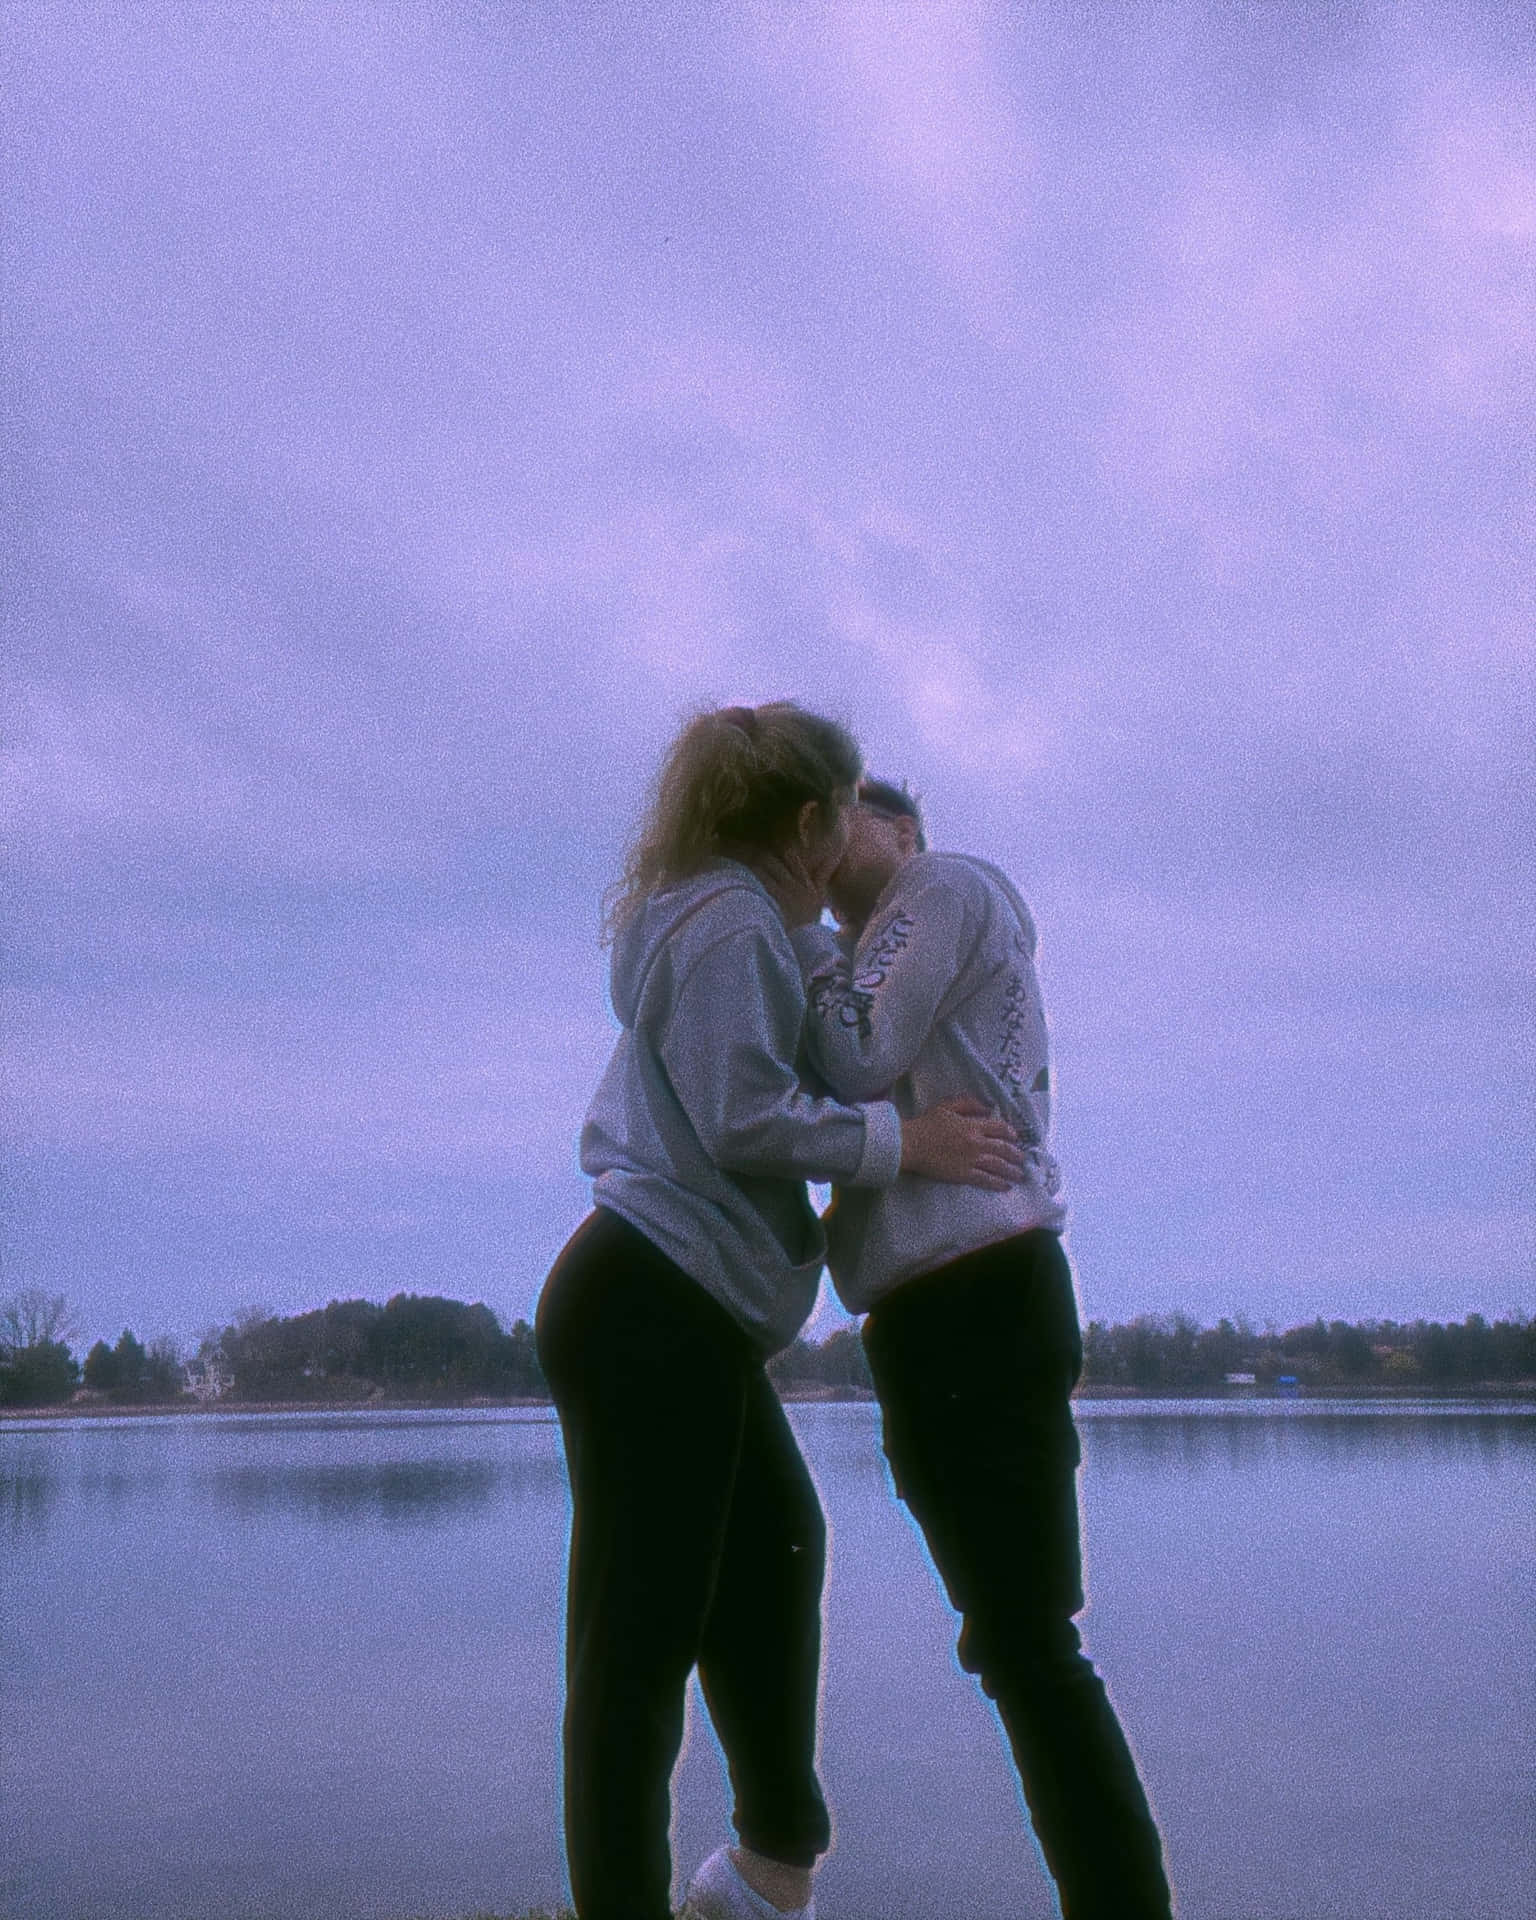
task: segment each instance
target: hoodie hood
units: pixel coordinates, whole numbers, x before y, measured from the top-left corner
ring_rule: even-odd
[[[663,949],[708,903],[736,890],[764,899],[766,891],[748,867],[733,861],[721,861],[705,870],[649,896],[614,938],[610,967],[610,996],[614,1012],[625,1029],[636,1026],[650,972]]]

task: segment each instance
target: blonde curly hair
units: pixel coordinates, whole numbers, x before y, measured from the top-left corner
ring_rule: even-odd
[[[804,804],[815,802],[830,830],[842,798],[851,797],[863,769],[859,749],[845,727],[786,700],[755,707],[730,707],[700,712],[685,725],[666,755],[620,878],[605,894],[604,935],[610,940],[633,916],[648,896],[698,872],[720,856],[746,859],[781,846],[793,837]]]

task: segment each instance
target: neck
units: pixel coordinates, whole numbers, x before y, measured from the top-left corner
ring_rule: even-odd
[[[830,903],[840,921],[846,928],[861,929],[904,862],[896,859],[887,866],[864,871],[853,886],[839,889]]]

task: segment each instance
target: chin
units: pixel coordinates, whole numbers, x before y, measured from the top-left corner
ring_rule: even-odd
[[[867,914],[869,903],[857,894],[843,889],[828,888],[828,904],[837,920],[844,925],[861,923]]]

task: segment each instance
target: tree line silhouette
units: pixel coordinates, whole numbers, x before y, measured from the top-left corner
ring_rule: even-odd
[[[67,1302],[33,1291],[0,1304],[0,1405],[29,1406],[67,1403],[82,1383],[93,1399],[121,1405],[171,1403],[190,1396],[236,1402],[358,1402],[380,1398],[441,1402],[548,1397],[529,1324],[520,1318],[507,1330],[489,1307],[430,1295],[397,1294],[382,1305],[356,1298],[286,1317],[250,1310],[204,1338],[187,1366],[169,1339],[143,1343],[127,1329],[114,1344],[95,1342],[81,1367],[70,1350]],[[1174,1395],[1226,1390],[1249,1377],[1258,1390],[1295,1387],[1301,1390],[1536,1388],[1536,1320],[1520,1317],[1491,1321],[1474,1312],[1460,1322],[1314,1321],[1281,1331],[1226,1319],[1208,1328],[1184,1315],[1142,1316],[1121,1325],[1092,1320],[1085,1329],[1083,1383],[1088,1389]],[[780,1391],[856,1397],[873,1391],[859,1332],[848,1326],[815,1343],[799,1338],[770,1362],[769,1371]]]
[[[506,1332],[490,1307],[436,1296],[398,1294],[381,1306],[358,1298],[286,1318],[250,1315],[222,1331],[209,1358],[227,1372],[231,1397],[243,1399],[357,1398],[380,1392],[401,1397],[543,1397],[547,1390],[535,1355],[532,1328],[521,1318]]]
[[[1492,1321],[1474,1312],[1460,1322],[1369,1320],[1357,1323],[1319,1318],[1283,1331],[1256,1331],[1245,1322],[1222,1319],[1210,1329],[1183,1315],[1143,1316],[1121,1326],[1092,1321],[1084,1332],[1084,1383],[1149,1392],[1187,1393],[1225,1385],[1232,1374],[1252,1374],[1257,1386],[1272,1386],[1286,1379],[1313,1390],[1386,1387],[1443,1389],[1536,1384],[1536,1321],[1527,1317]]]
[[[146,1347],[126,1328],[113,1346],[98,1340],[88,1352],[82,1371],[83,1386],[105,1393],[118,1403],[160,1402],[180,1396],[185,1386],[182,1363],[174,1343],[166,1338],[155,1339]]]
[[[1436,1389],[1536,1385],[1536,1320],[1521,1318],[1491,1322],[1474,1312],[1461,1323],[1318,1320],[1280,1332],[1224,1318],[1208,1329],[1185,1315],[1144,1315],[1121,1325],[1092,1320],[1084,1330],[1083,1387],[1155,1394],[1184,1394],[1227,1389],[1234,1376],[1251,1376],[1255,1388],[1294,1384],[1299,1388],[1347,1390],[1364,1387]],[[780,1385],[873,1390],[860,1339],[852,1328],[836,1332],[818,1346],[799,1339],[769,1365]]]

